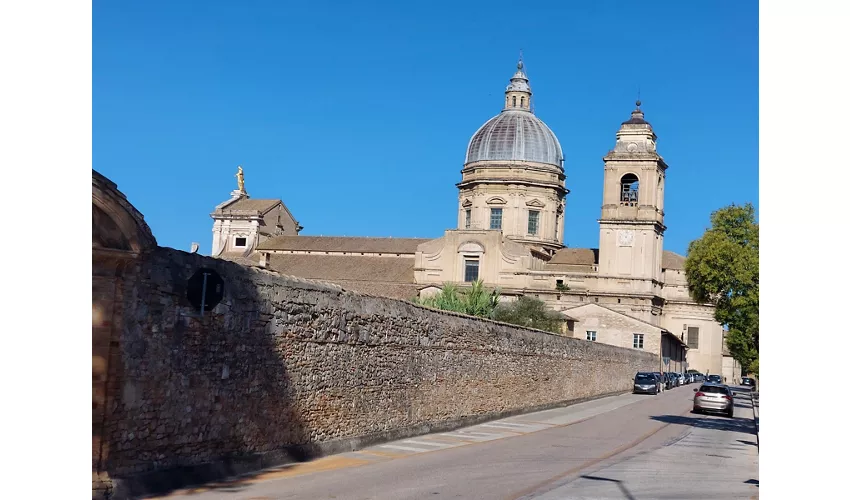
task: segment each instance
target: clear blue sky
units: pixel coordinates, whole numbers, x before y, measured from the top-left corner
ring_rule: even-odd
[[[144,215],[161,245],[187,250],[193,240],[201,243],[202,254],[210,252],[212,221],[208,214],[234,190],[236,165],[244,165],[247,192],[254,198],[281,198],[310,235],[436,237],[456,225],[457,191],[465,150],[473,132],[502,108],[504,91],[522,48],[538,115],[556,133],[564,149],[568,188],[565,244],[574,247],[597,247],[604,156],[612,147],[619,124],[628,118],[639,89],[644,111],[659,137],[659,151],[668,163],[665,249],[685,254],[689,242],[701,235],[713,210],[731,203],[758,202],[758,4],[754,1],[681,2],[578,1],[574,2],[432,1],[426,2],[138,1],[95,1],[93,7],[93,168],[112,179]]]

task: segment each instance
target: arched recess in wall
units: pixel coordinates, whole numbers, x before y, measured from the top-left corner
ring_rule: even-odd
[[[97,479],[93,479],[93,491],[102,479],[99,473],[104,472],[110,449],[106,432],[109,415],[107,411],[121,394],[115,394],[107,389],[113,385],[120,387],[123,375],[122,355],[123,307],[125,280],[132,271],[134,263],[141,253],[156,248],[157,243],[143,217],[118,189],[115,183],[93,170],[92,179],[92,353],[92,406],[93,472],[98,472]]]
[[[478,242],[473,240],[469,240],[459,245],[458,249],[458,253],[467,254],[476,254],[483,255],[485,252],[485,248],[482,244]]]
[[[156,240],[140,212],[131,205],[113,182],[93,170],[92,199],[92,242],[93,248],[106,248],[131,252],[136,254],[157,247]]]

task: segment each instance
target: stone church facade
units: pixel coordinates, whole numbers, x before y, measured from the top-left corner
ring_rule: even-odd
[[[598,248],[564,248],[564,215],[568,190],[565,185],[564,156],[557,136],[533,113],[531,86],[520,61],[505,92],[504,108],[476,131],[469,143],[458,189],[457,226],[436,239],[398,238],[322,237],[299,235],[301,227],[282,201],[251,199],[242,186],[213,211],[213,256],[262,267],[298,277],[328,281],[355,291],[405,300],[438,292],[445,282],[464,284],[480,278],[489,287],[498,287],[507,301],[522,295],[536,297],[563,314],[569,326],[566,334],[589,341],[646,350],[659,355],[661,371],[682,371],[690,367],[705,373],[723,374],[729,382],[740,378],[740,370],[724,350],[724,329],[713,318],[713,306],[694,302],[689,295],[683,256],[663,250],[665,182],[668,166],[657,150],[657,137],[639,105],[617,131],[614,147],[604,156],[603,189]]]

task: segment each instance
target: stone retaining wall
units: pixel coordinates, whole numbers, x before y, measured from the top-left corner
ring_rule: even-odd
[[[656,369],[658,358],[649,353],[590,342],[419,307],[406,302],[351,293],[333,285],[315,283],[171,249],[158,248],[141,256],[124,286],[123,327],[113,345],[117,351],[108,389],[110,402],[103,420],[100,472],[114,484],[114,497],[177,486],[195,480],[351,448],[375,441],[458,426],[473,421],[630,390],[635,371]],[[214,268],[225,280],[224,300],[202,318],[186,300],[187,279],[200,267]]]

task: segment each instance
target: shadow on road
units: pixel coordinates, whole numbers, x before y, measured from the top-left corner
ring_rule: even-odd
[[[188,496],[213,491],[228,493],[237,493],[243,490],[249,486],[257,479],[267,474],[284,471],[298,464],[296,463],[291,463],[255,471],[220,481],[206,482],[203,479],[195,480],[193,478],[184,476],[181,480],[190,484],[196,484],[196,486],[189,486],[183,487],[177,486],[173,486],[165,490],[168,493],[177,492]],[[138,496],[139,499],[154,498],[159,498],[158,494],[150,493]]]
[[[615,483],[618,487],[622,493],[624,497],[628,500],[636,500],[636,499],[625,486],[623,482],[619,480],[596,476],[582,475],[581,478],[589,480],[609,482]]]
[[[740,432],[750,434],[755,434],[755,429],[752,420],[748,418],[732,418],[708,416],[687,416],[662,415],[649,417],[653,420],[665,423],[684,425],[689,425],[693,427],[716,430]]]

